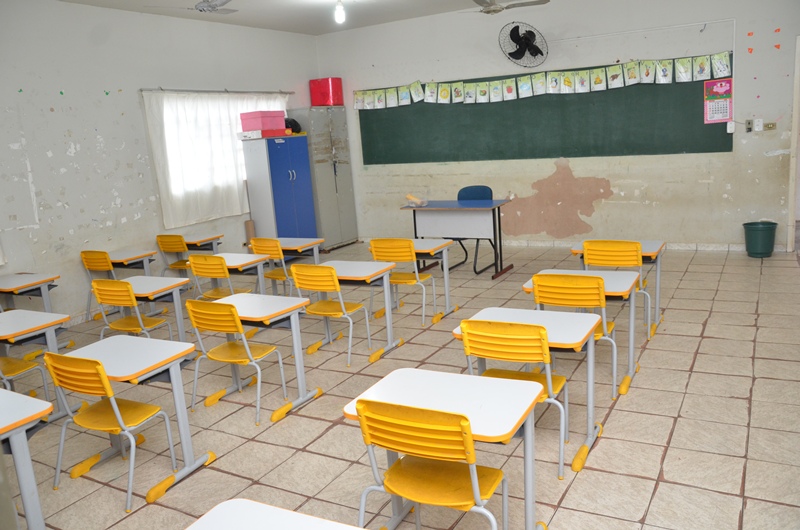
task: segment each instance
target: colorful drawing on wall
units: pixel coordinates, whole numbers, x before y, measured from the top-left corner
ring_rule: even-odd
[[[597,68],[590,71],[591,87],[591,91],[601,91],[606,90],[607,86],[606,81],[606,72],[605,68]]]
[[[438,84],[434,82],[430,82],[425,84],[425,92],[424,101],[427,103],[436,103],[438,96]]]
[[[533,96],[533,90],[531,76],[529,75],[517,77],[517,84],[518,94],[519,98],[525,98]]]
[[[711,79],[711,65],[709,55],[694,57],[693,60],[693,80],[696,81]]]
[[[374,107],[375,101],[375,96],[374,91],[370,90],[364,92],[364,109],[372,109],[376,107]]]
[[[704,81],[704,123],[715,123],[733,121],[732,78],[724,78]]]
[[[629,86],[637,84],[640,82],[640,74],[639,63],[636,61],[632,61],[624,64],[623,66],[625,85]]]
[[[721,78],[731,76],[730,57],[729,52],[721,52],[711,56],[711,60],[713,75],[716,78]]]
[[[503,102],[503,81],[501,80],[489,81],[489,95],[490,102]]]
[[[561,89],[560,93],[565,94],[571,94],[575,92],[575,72],[570,71],[561,72]]]
[[[374,102],[375,100],[374,109],[381,109],[386,108],[386,94],[385,89],[381,89],[377,90],[374,90]]]
[[[547,74],[544,72],[539,72],[531,76],[533,92],[534,96],[546,94],[547,90]]]
[[[622,65],[613,65],[606,68],[608,88],[612,89],[624,87],[624,74]]]
[[[668,84],[672,83],[673,71],[673,60],[668,59],[666,60],[660,60],[657,62],[656,75],[656,84]]]
[[[409,85],[405,85],[398,88],[398,98],[400,106],[411,105],[411,93]]]
[[[397,88],[390,88],[386,90],[386,108],[393,108],[398,106],[398,93]]]
[[[548,82],[547,89],[547,94],[557,94],[561,92],[561,84],[562,72],[548,72],[547,75]]]
[[[475,103],[477,99],[477,87],[476,83],[464,83],[464,103],[467,104]]]
[[[651,84],[655,82],[656,68],[655,61],[651,60],[644,60],[639,63],[640,82],[644,84]]]
[[[453,103],[464,103],[464,82],[455,82],[451,84],[451,98]]]
[[[420,82],[421,81],[414,81],[410,86],[412,102],[416,103],[423,100],[424,96],[424,91]]]
[[[675,59],[675,78],[676,82],[692,82],[692,72],[693,66],[691,57],[686,58]]]
[[[590,80],[591,76],[589,70],[582,70],[574,72],[575,86],[575,93],[586,93],[590,92]]]
[[[477,103],[489,103],[489,82],[478,82],[476,87],[477,91],[477,100],[476,98]]]
[[[513,100],[517,99],[516,80],[513,78],[503,80],[503,88],[502,92],[504,101]]]
[[[364,104],[364,91],[356,91],[354,97],[354,109],[359,110],[365,109]]]
[[[450,83],[438,83],[438,97],[437,102],[443,104],[449,104],[451,100],[451,87]]]

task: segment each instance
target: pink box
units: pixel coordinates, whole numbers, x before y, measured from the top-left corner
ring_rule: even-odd
[[[272,130],[285,129],[285,115],[283,111],[258,111],[254,112],[240,113],[243,131],[266,130]]]

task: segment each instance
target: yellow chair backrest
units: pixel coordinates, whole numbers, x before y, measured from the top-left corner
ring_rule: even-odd
[[[122,280],[104,279],[97,279],[92,281],[92,289],[99,303],[113,306],[130,307],[134,307],[138,304],[133,291],[131,284]]]
[[[584,262],[587,266],[614,267],[642,267],[642,254],[641,243],[637,241],[615,240],[585,240],[583,246],[584,251],[583,256]]]
[[[413,241],[409,239],[393,238],[380,238],[370,240],[370,250],[374,259],[378,261],[397,262],[412,262],[416,261],[416,257],[414,249]]]
[[[543,326],[531,324],[499,322],[474,320],[462,320],[461,327],[462,339],[466,355],[501,361],[528,363],[550,363],[551,361],[547,332]]]
[[[291,269],[295,284],[299,289],[318,292],[340,292],[340,286],[336,272],[334,267],[324,265],[308,264],[293,264]]]
[[[110,260],[108,253],[104,251],[86,250],[81,251],[81,258],[85,268],[89,271],[113,271],[113,265]]]
[[[465,416],[458,414],[373,401],[361,399],[357,402],[356,407],[364,441],[368,445],[374,445],[393,451],[413,456],[448,461],[465,461],[472,465],[476,462],[473,436],[469,420]]]
[[[229,272],[224,258],[220,256],[203,254],[190,254],[189,260],[192,272],[196,277],[213,278],[219,279],[224,278],[229,278]]]
[[[114,393],[102,364],[97,360],[61,355],[46,351],[44,358],[45,364],[56,386],[69,391],[98,396],[114,397]]]
[[[186,306],[190,320],[193,326],[199,330],[204,330],[222,333],[243,333],[243,327],[235,306],[231,304],[197,300],[186,300]]]
[[[603,278],[598,276],[575,275],[571,274],[537,274],[533,276],[534,300],[537,305],[551,305],[581,308],[606,307],[605,291]]]
[[[264,238],[252,238],[250,242],[253,253],[265,255],[269,255],[271,260],[283,260],[284,258],[280,242],[278,239]]]
[[[156,236],[158,247],[162,252],[175,253],[188,253],[188,248],[182,235],[176,234],[164,234]]]

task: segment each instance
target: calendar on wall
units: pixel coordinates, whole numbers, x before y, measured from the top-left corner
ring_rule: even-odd
[[[714,123],[733,121],[732,78],[719,79],[709,80],[704,82],[704,124]]]

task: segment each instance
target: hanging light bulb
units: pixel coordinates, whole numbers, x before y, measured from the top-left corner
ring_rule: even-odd
[[[334,15],[334,19],[336,23],[341,24],[345,22],[345,12],[342,0],[338,0],[335,8]]]

